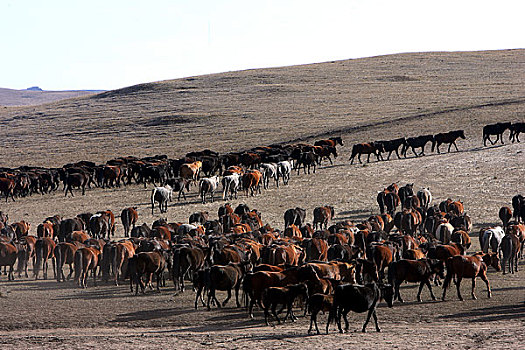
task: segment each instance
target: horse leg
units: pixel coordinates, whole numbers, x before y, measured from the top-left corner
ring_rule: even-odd
[[[232,289],[228,289],[227,292],[227,298],[223,301],[222,306],[224,307],[230,299],[232,295],[231,290]]]
[[[454,140],[453,144],[455,147],[457,152],[459,152],[459,150],[455,141]]]
[[[272,314],[277,320],[279,325],[280,323],[281,325],[281,320],[279,318],[277,312],[276,314],[276,310],[277,304],[275,303],[271,305],[273,306],[271,308],[272,312]]]
[[[349,326],[349,322],[347,318],[348,311],[344,312],[343,311],[342,316],[343,317],[345,324],[345,332],[348,332]]]
[[[316,329],[317,333],[318,334],[319,334],[319,330],[317,326],[316,317],[313,312],[311,318],[310,322],[310,326],[308,332],[308,334],[310,334],[314,324],[315,324]]]
[[[396,280],[395,279],[394,286],[394,300],[396,300],[396,297],[402,304],[404,301],[400,295],[399,289],[400,287],[401,282]]]
[[[423,288],[425,284],[425,282],[423,281],[421,281],[419,287],[419,289],[417,295],[417,301],[419,302],[423,301],[421,299],[421,293]],[[432,290],[430,289],[431,295],[432,294]],[[429,285],[429,289],[430,287]]]
[[[436,298],[433,292],[430,281],[428,278],[425,282],[425,283],[427,286],[430,292],[432,300],[435,301],[436,299]]]
[[[488,298],[491,298],[492,295],[490,287],[490,284],[486,275],[486,271],[485,273],[480,274],[480,278],[484,281],[487,287],[487,290]]]
[[[374,307],[372,315],[374,319],[375,323],[376,330],[377,332],[381,332],[381,330],[378,325],[378,321],[375,308]],[[363,331],[364,333],[364,330]]]
[[[256,301],[255,300],[253,296],[250,296],[250,302],[248,308],[249,317],[253,319],[254,315],[253,317],[253,308],[254,306]]]
[[[241,305],[239,301],[239,295],[240,283],[235,289],[236,303],[237,307],[240,307]]]
[[[456,284],[457,294],[460,301],[463,301],[463,297],[461,296],[460,289],[460,284],[462,279],[462,275],[461,278],[458,274]]]

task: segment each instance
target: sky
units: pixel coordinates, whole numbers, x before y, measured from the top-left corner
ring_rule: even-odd
[[[238,70],[312,63],[406,52],[489,50],[525,48],[525,1],[521,0],[451,0],[428,1],[422,0],[345,0],[302,1],[272,0],[140,0],[0,0],[0,88],[20,89],[37,86],[45,90],[115,89],[141,83]]]

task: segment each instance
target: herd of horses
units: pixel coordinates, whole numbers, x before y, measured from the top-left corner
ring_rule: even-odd
[[[498,213],[503,225],[482,228],[479,233],[481,252],[466,253],[471,246],[472,222],[460,200],[448,199],[436,205],[432,205],[432,194],[428,188],[414,189],[413,184],[401,186],[394,182],[376,195],[380,213],[361,222],[335,221],[335,209],[328,205],[313,208],[311,222],[307,222],[307,210],[299,207],[285,210],[283,230],[263,223],[261,212],[242,204],[234,208],[228,203],[221,206],[215,219],[206,211],[193,213],[186,222],[168,222],[162,218],[150,224],[138,225],[137,207],[123,208],[120,217],[124,230],[122,239],[115,238],[117,216],[110,210],[79,214],[71,219],[57,215],[44,219],[31,235],[31,224],[24,221],[9,223],[8,215],[0,211],[0,263],[9,282],[24,275],[28,278],[31,264],[34,279],[48,278],[48,263],[52,264],[55,279],[61,283],[73,278],[78,287],[87,288],[89,274],[97,282],[118,284],[127,279],[132,293],[146,293],[155,280],[157,290],[167,288],[166,279],[171,279],[178,293],[185,292],[185,283],[191,281],[195,294],[194,307],[224,307],[235,292],[236,306],[241,307],[240,292],[244,297],[244,306],[251,318],[255,307],[263,310],[266,325],[274,318],[278,322],[296,319],[294,309],[298,302],[311,314],[309,333],[315,328],[318,333],[317,316],[320,311],[328,312],[326,332],[333,321],[342,333],[342,318],[345,322],[345,331],[349,328],[347,317],[349,311],[368,313],[362,332],[372,317],[379,332],[376,309],[382,299],[391,307],[395,299],[403,303],[400,287],[403,282],[420,283],[416,300],[421,301],[422,290],[426,285],[432,299],[436,299],[431,285],[443,284],[442,301],[453,279],[461,301],[460,285],[463,278],[472,278],[472,298],[476,298],[474,291],[477,276],[485,282],[489,299],[492,294],[486,271],[490,267],[505,272],[517,273],[525,241],[525,198],[517,194],[512,200],[512,207],[502,207]],[[185,199],[192,185],[197,186],[201,202],[213,201],[222,183],[222,200],[238,199],[238,190],[254,197],[274,181],[276,187],[288,184],[293,171],[311,174],[326,159],[332,164],[331,156],[338,157],[336,146],[344,143],[339,136],[310,144],[274,145],[253,148],[246,151],[222,154],[209,150],[189,153],[179,159],[170,159],[164,155],[143,158],[119,157],[100,165],[85,160],[54,169],[26,167],[0,169],[0,190],[6,199],[59,190],[61,182],[66,196],[78,187],[82,192],[91,187],[109,188],[132,184],[153,185],[151,196],[152,215],[157,202],[161,213],[166,212],[174,192]],[[353,145],[351,163],[363,154],[383,160],[381,153],[406,157],[409,149],[418,157],[424,155],[425,144],[432,142],[432,152],[447,143],[449,152],[458,139],[466,139],[462,129],[452,132]],[[519,134],[524,131],[524,123],[499,123],[483,127],[483,143],[503,142],[503,131],[510,129],[509,140],[519,142]],[[220,302],[215,291],[227,291],[227,298]],[[287,314],[282,321],[278,315],[285,309]],[[491,134],[498,136],[494,142],[490,138]],[[70,266],[66,277],[64,265]]]
[[[22,166],[14,169],[8,168],[0,168],[0,192],[6,199],[11,198],[14,202],[16,197],[23,197],[35,194],[45,194],[59,189],[61,182],[64,194],[74,196],[73,189],[80,189],[83,196],[90,187],[111,188],[134,183],[143,185],[168,186],[185,197],[185,192],[203,176],[211,177],[215,175],[229,176],[237,174],[241,176],[241,184],[249,179],[254,184],[250,186],[253,195],[255,190],[259,191],[262,183],[266,189],[272,177],[278,185],[280,179],[287,185],[293,167],[298,173],[302,167],[305,173],[313,171],[326,159],[332,164],[332,156],[337,157],[336,145],[344,145],[340,136],[317,141],[313,144],[301,143],[287,145],[279,144],[255,147],[245,151],[220,154],[211,150],[188,152],[184,158],[171,159],[164,155],[139,158],[132,156],[114,158],[101,165],[86,160],[67,164],[59,168],[51,168]],[[231,195],[236,195],[236,190],[231,189]]]
[[[463,300],[459,287],[463,278],[472,279],[472,298],[476,299],[475,280],[478,276],[486,283],[487,297],[491,298],[491,289],[487,276],[488,267],[501,271],[501,263],[515,262],[510,272],[516,272],[518,259],[522,258],[525,239],[525,198],[519,194],[512,199],[512,207],[501,207],[502,226],[486,227],[479,231],[481,251],[467,254],[471,241],[472,222],[466,213],[462,202],[449,199],[433,206],[430,190],[424,188],[414,192],[413,183],[401,187],[393,183],[378,194],[379,213],[361,222],[335,221],[335,209],[329,205],[312,209],[312,220],[308,223],[306,208],[290,208],[283,213],[284,225],[282,231],[263,222],[261,212],[242,203],[233,208],[228,202],[220,207],[214,219],[206,211],[193,213],[186,222],[168,222],[160,218],[150,225],[137,226],[138,214],[135,207],[124,208],[120,216],[124,229],[122,240],[115,237],[115,214],[109,210],[80,214],[72,218],[63,218],[57,215],[45,219],[36,229],[36,236],[30,233],[31,225],[24,221],[9,223],[8,215],[0,212],[0,264],[11,280],[24,274],[28,277],[28,266],[32,265],[34,278],[48,278],[48,262],[52,263],[55,279],[61,283],[73,277],[77,285],[86,289],[89,275],[97,282],[118,284],[127,279],[132,293],[146,293],[155,280],[157,290],[167,289],[166,279],[171,279],[178,294],[185,291],[185,282],[191,281],[195,294],[195,307],[224,307],[235,292],[236,307],[242,307],[240,292],[244,297],[244,306],[251,318],[256,305],[262,310],[267,324],[274,318],[278,322],[297,319],[294,310],[297,303],[304,305],[304,314],[311,312],[309,333],[315,328],[318,333],[317,316],[323,310],[328,312],[327,331],[334,320],[339,330],[343,331],[341,319],[345,320],[345,331],[349,328],[347,317],[349,311],[368,313],[362,331],[373,316],[378,331],[376,308],[382,299],[391,307],[395,299],[403,303],[400,287],[403,282],[419,282],[417,300],[421,301],[422,288],[427,285],[432,299],[436,300],[432,287],[442,281],[444,301],[451,281],[455,281],[458,298]],[[220,302],[215,291],[227,291],[227,298]],[[394,198],[391,204],[384,206],[386,196]],[[287,312],[283,320],[278,315],[285,307]],[[69,265],[69,273],[66,278],[64,265]]]

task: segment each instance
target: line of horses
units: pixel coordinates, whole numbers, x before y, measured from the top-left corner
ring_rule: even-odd
[[[313,208],[311,224],[307,219],[307,210],[298,207],[285,210],[283,231],[262,222],[262,213],[243,204],[233,208],[229,203],[220,207],[214,220],[208,212],[195,212],[186,222],[170,222],[160,219],[151,224],[136,225],[138,217],[132,208],[125,208],[120,216],[125,228],[125,239],[114,239],[114,214],[107,210],[93,214],[84,213],[68,220],[57,216],[46,218],[35,236],[29,234],[30,224],[23,222],[9,224],[7,215],[0,213],[0,221],[3,228],[0,237],[0,266],[9,267],[9,280],[16,278],[14,265],[18,260],[18,277],[26,271],[32,261],[34,278],[40,278],[40,270],[47,279],[48,261],[52,262],[57,281],[62,282],[72,277],[80,287],[87,288],[91,274],[94,284],[108,281],[117,284],[129,278],[130,291],[146,293],[155,280],[157,291],[166,288],[166,278],[171,278],[178,293],[185,292],[185,282],[191,281],[195,291],[195,309],[200,304],[207,308],[226,306],[235,290],[236,305],[241,306],[240,293],[244,294],[248,313],[252,318],[255,305],[263,311],[268,324],[273,316],[280,323],[278,305],[288,308],[285,318],[296,319],[293,309],[294,301],[302,298],[311,314],[310,332],[315,327],[318,333],[317,315],[322,309],[329,312],[327,329],[333,320],[342,332],[341,318],[345,319],[348,331],[347,312],[368,312],[363,331],[372,316],[378,331],[376,308],[381,299],[391,306],[394,299],[403,302],[399,286],[405,281],[419,283],[418,300],[425,285],[433,298],[432,283],[444,278],[442,300],[453,278],[456,282],[458,298],[462,300],[460,285],[462,278],[473,279],[472,297],[476,298],[474,290],[476,276],[487,284],[487,296],[492,296],[486,269],[491,266],[500,271],[500,252],[506,248],[501,244],[497,247],[490,246],[497,227],[483,228],[479,234],[483,251],[469,255],[471,222],[465,214],[462,202],[449,199],[433,206],[430,190],[423,189],[414,193],[412,184],[401,186],[393,184],[384,190],[394,194],[401,211],[395,207],[361,222],[335,221],[335,209],[329,205]],[[514,221],[507,220],[503,234],[522,248],[525,240],[525,227],[521,213],[524,198],[517,195]],[[219,301],[215,292],[223,290],[229,294],[225,300]],[[106,236],[100,237],[96,222],[106,227]],[[64,273],[64,264],[69,265],[69,276]],[[517,259],[522,249],[513,250]],[[6,235],[9,226],[12,230],[11,236]]]
[[[405,137],[390,140],[386,140],[355,144],[352,149],[352,153],[349,160],[353,163],[356,157],[361,164],[361,156],[363,154],[367,155],[367,162],[370,162],[370,156],[375,155],[377,161],[383,160],[390,160],[391,155],[395,152],[399,160],[402,156],[407,159],[407,153],[410,149],[415,157],[425,156],[425,148],[428,143],[431,143],[431,152],[437,151],[438,154],[441,153],[440,146],[448,144],[447,152],[450,153],[452,145],[459,152],[456,142],[459,139],[466,139],[464,130],[455,130],[444,133],[433,134],[404,138]],[[512,143],[516,142],[520,143],[519,134],[525,132],[525,122],[500,122],[500,123],[485,125],[483,128],[483,145],[487,146],[487,140],[492,145],[496,144],[499,140],[503,145],[503,134],[506,130],[510,130],[509,139]],[[388,153],[385,159],[382,153]],[[489,137],[496,136],[494,141]]]
[[[50,168],[23,166],[16,168],[0,168],[0,192],[5,198],[7,203],[9,197],[14,201],[16,197],[23,197],[35,194],[45,194],[59,189],[61,182],[65,196],[69,195],[74,196],[73,189],[80,189],[82,194],[93,186],[103,188],[119,187],[123,185],[138,184],[160,186],[168,185],[172,187],[177,187],[178,191],[185,188],[189,189],[189,181],[197,181],[202,174],[208,177],[225,173],[234,168],[253,169],[259,168],[263,164],[277,164],[283,162],[293,162],[297,170],[302,167],[310,173],[311,168],[315,169],[324,160],[328,160],[332,164],[332,156],[337,157],[336,145],[343,145],[342,139],[338,137],[315,141],[314,145],[303,143],[288,145],[277,144],[257,147],[244,151],[221,154],[211,150],[187,153],[185,157],[170,160],[166,155],[161,155],[139,158],[132,156],[114,158],[103,164],[98,164],[88,161],[81,161],[67,164],[59,168]],[[283,176],[283,180],[286,184],[288,180]]]
[[[414,137],[404,138],[399,138],[391,140],[376,141],[368,143],[360,143],[353,146],[350,160],[352,165],[357,155],[358,162],[362,163],[360,155],[367,154],[367,162],[370,162],[370,157],[372,154],[376,156],[377,161],[384,160],[382,153],[389,152],[385,160],[389,159],[394,151],[398,158],[401,159],[400,153],[406,159],[409,148],[416,157],[425,156],[425,146],[431,142],[431,151],[437,150],[440,153],[439,147],[444,144],[449,144],[448,151],[449,153],[453,144],[458,152],[458,148],[456,142],[459,138],[464,139],[466,138],[463,130],[456,130],[445,133],[439,133],[435,135],[425,135]],[[419,148],[421,151],[418,153]]]

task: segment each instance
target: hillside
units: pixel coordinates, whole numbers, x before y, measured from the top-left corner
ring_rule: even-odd
[[[2,108],[0,114],[3,136],[0,140],[0,157],[11,166],[31,163],[37,165],[59,165],[79,159],[104,161],[113,156],[131,154],[140,156],[164,153],[173,156],[184,154],[189,149],[213,148],[219,151],[238,150],[257,144],[267,144],[332,134],[344,134],[354,140],[362,140],[361,130],[381,127],[381,138],[413,133],[403,127],[404,123],[424,121],[426,128],[420,132],[439,132],[458,127],[476,126],[496,120],[523,120],[523,105],[525,101],[525,50],[448,53],[414,53],[277,68],[250,70],[143,84],[86,97],[81,97],[29,108]],[[479,113],[484,107],[498,105],[505,109],[505,113],[485,115]]]
[[[44,91],[34,87],[23,90],[0,88],[0,106],[29,106],[38,105],[76,97],[93,94],[101,91],[80,90],[74,91]]]

